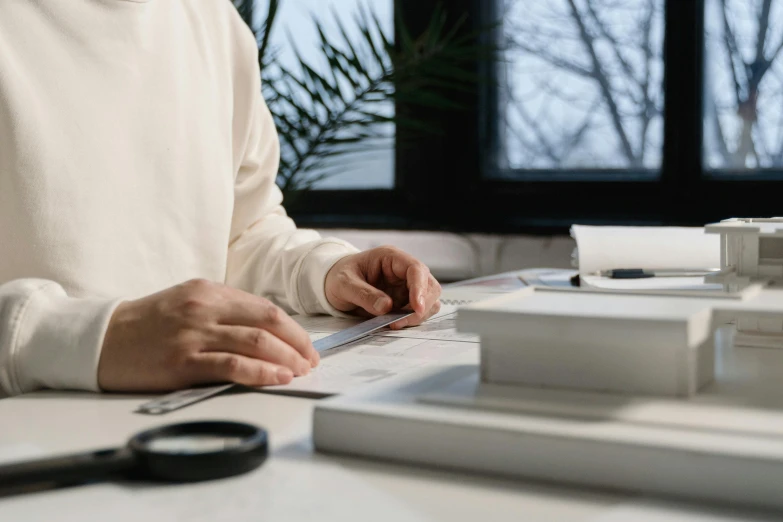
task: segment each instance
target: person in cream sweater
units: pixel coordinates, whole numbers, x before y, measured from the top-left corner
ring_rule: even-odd
[[[166,391],[209,382],[234,382],[250,385],[283,384],[310,371],[319,361],[309,338],[287,313],[379,315],[408,304],[416,314],[395,324],[395,329],[417,324],[438,311],[440,287],[425,265],[398,249],[383,247],[361,252],[345,242],[296,227],[284,210],[275,180],[279,159],[279,144],[271,115],[262,97],[255,39],[228,0],[1,0],[0,5],[0,391],[10,396],[44,388],[104,391]]]

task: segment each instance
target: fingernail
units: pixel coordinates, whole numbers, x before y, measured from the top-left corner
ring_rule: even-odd
[[[277,370],[277,374],[278,382],[285,384],[289,383],[293,378],[293,372],[289,369],[285,367],[279,367]]]
[[[319,364],[320,360],[320,356],[317,352],[310,358],[310,362],[312,367],[316,367]]]
[[[300,375],[308,375],[311,369],[311,365],[309,361],[303,361],[301,365],[300,366]]]
[[[388,300],[384,297],[380,297],[375,301],[374,305],[374,309],[378,312],[382,312],[385,310],[385,306]]]

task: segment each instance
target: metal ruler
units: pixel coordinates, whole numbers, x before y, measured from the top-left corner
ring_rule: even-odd
[[[213,396],[232,388],[235,384],[225,384],[215,386],[194,388],[175,392],[143,404],[137,408],[136,412],[154,415],[164,414],[184,407]],[[402,313],[393,313],[372,318],[359,324],[340,331],[318,340],[313,343],[314,348],[321,353],[364,337],[390,324],[413,314],[413,312],[404,312]]]
[[[154,400],[143,404],[137,408],[136,412],[156,415],[166,413],[186,406],[218,394],[234,386],[234,383],[214,386],[189,389],[177,391]]]
[[[405,312],[401,313],[392,313],[372,318],[357,325],[348,328],[318,340],[312,343],[317,352],[321,353],[331,349],[351,342],[361,338],[390,324],[413,314],[413,312]]]

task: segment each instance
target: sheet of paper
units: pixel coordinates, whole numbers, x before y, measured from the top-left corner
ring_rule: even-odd
[[[571,270],[556,270],[558,271],[547,272],[536,275],[535,279],[532,278],[528,281],[535,286],[560,287],[574,287],[571,283],[571,278],[578,272]]]
[[[697,269],[720,268],[720,237],[715,234],[706,234],[701,227],[602,227],[574,225],[571,230],[577,245],[576,251],[580,273],[587,274],[602,270],[622,268],[673,269],[684,268]]]
[[[324,354],[319,365],[309,375],[296,378],[288,385],[264,387],[264,390],[319,395],[333,395],[347,392],[358,387],[392,377],[427,364],[442,364],[461,356],[470,356],[478,353],[478,345],[474,343],[410,338],[399,338],[381,335],[375,335],[329,351]]]
[[[441,297],[441,302],[447,305],[457,306],[469,304],[496,297],[503,294],[520,290],[528,286],[518,275],[507,275],[506,276],[493,278],[481,278],[461,283],[444,286]]]
[[[597,276],[591,276],[581,275],[582,286],[587,287],[617,290],[685,290],[710,291],[723,291],[723,285],[717,284],[706,284],[703,277],[659,277],[636,279],[614,279]]]
[[[496,275],[477,278],[451,284],[443,288],[444,292],[448,292],[452,289],[474,289],[480,292],[504,293],[518,290],[527,286],[516,274],[504,274],[502,275]]]
[[[425,365],[442,364],[463,357],[461,362],[478,363],[478,336],[456,332],[455,327],[457,305],[442,305],[441,310],[424,324],[402,330],[391,330],[387,328],[377,331],[373,335],[323,353],[320,364],[309,375],[296,378],[288,385],[264,387],[262,390],[279,393],[324,396],[344,393],[367,384],[382,380]],[[296,321],[305,328],[313,341],[359,323],[363,319],[348,319],[323,316],[293,316]]]
[[[477,335],[470,333],[462,333],[456,331],[456,311],[450,311],[450,312],[433,318],[419,326],[400,330],[382,330],[378,335],[391,337],[455,341],[476,343],[480,340]]]

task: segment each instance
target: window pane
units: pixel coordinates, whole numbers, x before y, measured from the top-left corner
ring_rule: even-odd
[[[509,176],[511,170],[561,170],[575,173],[621,169],[629,176],[631,172],[656,175],[661,163],[662,145],[664,0],[498,0],[502,8],[504,57],[500,65],[499,139],[500,143],[499,176]]]
[[[331,78],[331,67],[320,47],[319,35],[315,27],[314,19],[321,23],[327,39],[338,48],[348,50],[335,16],[339,18],[349,39],[364,63],[376,72],[382,69],[364,42],[357,18],[362,9],[377,16],[387,37],[393,39],[393,0],[283,0],[280,5],[271,40],[275,59],[268,74],[274,75],[276,65],[281,65],[295,72],[299,78],[303,78],[296,52],[315,71],[326,78]],[[324,177],[311,186],[318,189],[347,189],[394,188],[394,125],[389,123],[374,124],[370,127],[351,125],[337,125],[339,136],[350,137],[360,133],[370,133],[374,136],[358,144],[330,150],[334,155],[324,158],[311,154],[309,159],[301,160],[302,152],[307,156],[318,137],[336,126],[323,125],[331,117],[311,102],[312,96],[300,86],[288,81],[292,96],[310,113],[317,116],[321,123],[308,126],[308,139],[299,141],[299,154],[293,150],[292,140],[281,139],[282,157],[296,164],[303,163],[307,168],[295,172],[299,183]],[[356,120],[359,113],[343,110],[349,103],[353,108],[393,117],[395,105],[390,101],[363,102],[355,96],[364,86],[354,87],[347,81],[339,78],[343,99],[329,96],[328,104],[333,107],[332,117],[343,117],[341,121]],[[269,0],[257,0],[256,5],[257,22],[263,22]],[[302,119],[290,106],[276,106],[272,100],[269,109],[284,111],[289,118]],[[282,135],[286,129],[278,128]]]
[[[783,44],[783,0],[706,0],[706,43],[705,116],[704,120],[705,164],[709,169],[739,171],[750,174],[757,173],[757,169],[783,167],[783,59],[780,55]]]

